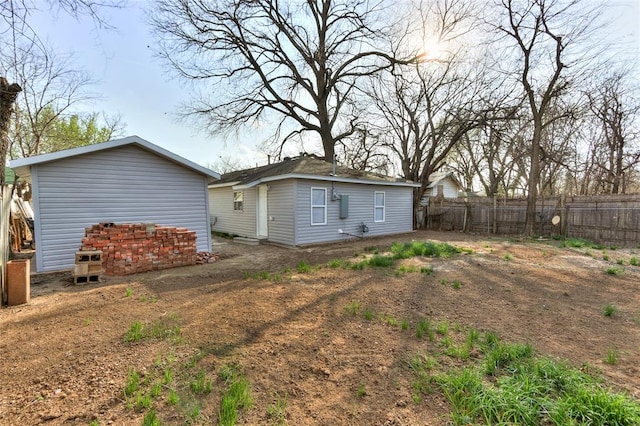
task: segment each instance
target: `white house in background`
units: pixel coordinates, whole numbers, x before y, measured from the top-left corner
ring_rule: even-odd
[[[434,173],[430,175],[428,184],[426,188],[425,192],[421,201],[421,205],[426,205],[429,198],[441,197],[446,198],[458,198],[459,192],[465,190],[455,177],[452,172],[447,172],[445,173]]]
[[[25,158],[13,160],[9,164],[20,178],[31,182],[33,194],[34,228],[36,251],[36,268],[38,272],[68,269],[74,267],[75,253],[80,246],[86,227],[103,222],[124,223],[153,223],[166,226],[183,227],[196,232],[198,251],[209,251],[211,246],[208,193],[207,185],[219,179],[219,174],[187,160],[136,136],[131,136],[122,139]]]
[[[219,181],[209,185],[209,196],[212,230],[237,236],[292,246],[343,240],[350,236],[377,236],[410,232],[413,228],[413,210],[412,205],[413,191],[419,184],[396,179],[377,174],[361,172],[334,165],[315,156],[305,154],[295,158],[286,159],[282,162],[224,174]]]

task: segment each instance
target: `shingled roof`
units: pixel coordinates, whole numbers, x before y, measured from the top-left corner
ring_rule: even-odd
[[[335,166],[335,175],[334,172],[334,165],[312,154],[305,154],[294,158],[287,158],[280,162],[253,168],[236,171],[228,173],[222,175],[220,180],[216,182],[214,186],[218,186],[227,184],[240,185],[250,185],[265,180],[274,180],[278,177],[282,178],[291,177],[325,178],[327,180],[336,180],[341,178],[346,179],[384,183],[407,184],[407,182],[377,173],[359,171],[340,166]]]

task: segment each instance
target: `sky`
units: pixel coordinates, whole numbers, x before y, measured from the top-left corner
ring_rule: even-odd
[[[243,166],[252,166],[266,164],[266,155],[260,152],[257,145],[263,136],[245,132],[238,136],[212,136],[191,124],[178,120],[176,116],[181,104],[190,100],[190,93],[180,81],[171,78],[165,66],[154,56],[152,48],[154,41],[149,27],[146,23],[143,9],[150,4],[142,0],[130,0],[127,9],[107,11],[105,15],[113,29],[96,28],[95,24],[87,18],[77,21],[61,13],[54,14],[46,8],[45,0],[35,0],[41,3],[42,10],[32,16],[31,23],[41,38],[47,40],[58,52],[71,54],[74,67],[88,72],[97,83],[89,89],[100,96],[90,104],[81,105],[84,112],[105,112],[110,115],[119,114],[126,125],[123,136],[136,135],[200,165],[209,166],[219,163],[221,157],[239,162]],[[640,61],[640,0],[605,0],[612,24],[610,33],[617,48],[629,53],[636,61]]]

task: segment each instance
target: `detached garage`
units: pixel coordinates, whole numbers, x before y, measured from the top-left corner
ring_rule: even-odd
[[[220,175],[172,153],[136,136],[131,136],[98,144],[15,160],[9,162],[18,177],[31,182],[33,195],[34,225],[36,248],[35,262],[37,272],[44,272],[74,268],[75,254],[79,247],[86,228],[99,223],[153,223],[158,225],[185,228],[196,232],[197,251],[209,251],[211,246],[208,200],[208,184],[219,179]]]

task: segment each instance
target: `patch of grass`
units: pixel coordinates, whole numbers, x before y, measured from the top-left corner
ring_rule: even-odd
[[[136,342],[142,340],[144,337],[142,329],[143,329],[142,323],[140,321],[136,321],[130,325],[129,330],[125,334],[124,338],[124,342]]]
[[[619,265],[624,265],[624,259],[618,259],[617,258],[616,263]]]
[[[495,380],[485,380],[479,369],[468,367],[438,376],[437,381],[453,408],[452,416],[453,424],[459,425],[474,424],[572,425],[584,424],[615,425],[635,425],[640,423],[640,405],[625,395],[615,394],[601,387],[597,381],[587,374],[562,363],[545,358],[531,358],[525,357],[510,361],[508,368],[504,368]]]
[[[133,288],[129,286],[129,288],[128,286],[125,292],[125,297],[131,297],[133,294]]]
[[[363,270],[368,263],[369,262],[364,261],[360,261],[362,262],[349,263],[349,268],[353,270]]]
[[[602,312],[604,316],[608,317],[612,317],[617,311],[617,307],[614,305],[610,303],[603,308]]]
[[[394,257],[390,256],[375,255],[369,259],[368,264],[369,266],[376,267],[390,267],[394,265],[395,261]]]
[[[138,372],[134,370],[130,369],[128,373],[125,381],[124,394],[126,398],[133,396],[138,390],[140,386],[140,376]]]
[[[212,382],[206,375],[205,371],[201,370],[195,376],[189,383],[189,387],[194,394],[202,395],[206,395],[210,393],[212,389]]]
[[[365,397],[367,394],[366,387],[364,384],[360,384],[356,392],[356,395],[361,398]]]
[[[417,323],[416,328],[416,337],[420,339],[422,339],[425,333],[426,333],[429,340],[432,341],[434,340],[434,332],[429,321],[426,319],[422,319]]]
[[[607,350],[607,354],[605,358],[604,362],[610,365],[616,365],[618,361],[618,352],[616,348],[610,348]]]
[[[421,273],[428,276],[428,275],[432,275],[434,272],[433,268],[431,267],[421,267],[420,270]]]
[[[275,397],[275,401],[267,406],[267,416],[272,420],[274,425],[279,426],[283,426],[287,424],[286,418],[287,396],[280,396],[277,392],[274,397]]]
[[[167,404],[171,406],[176,405],[177,405],[180,400],[178,393],[173,389],[170,389],[166,400]]]
[[[374,315],[373,311],[369,308],[365,308],[363,312],[363,316],[365,319],[369,321],[373,319],[375,315]]]
[[[449,329],[449,323],[447,322],[440,322],[436,327],[436,333],[443,336],[447,336]]]
[[[504,256],[504,260],[509,261],[510,259],[511,261],[513,257],[510,253],[506,253]]]
[[[343,262],[341,259],[335,259],[328,262],[328,267],[331,268],[339,268],[342,266]]]
[[[234,426],[237,422],[239,410],[247,409],[251,407],[253,403],[250,393],[250,387],[249,382],[238,370],[237,366],[233,365],[228,365],[223,368],[220,375],[221,379],[225,382],[226,387],[222,393],[222,397],[218,414],[218,426]]]
[[[629,264],[632,266],[640,266],[640,258],[634,256],[629,259]]]
[[[135,397],[135,408],[140,411],[150,408],[152,404],[152,399],[151,395],[146,393],[140,392],[138,392]]]
[[[385,323],[390,326],[394,326],[395,327],[399,325],[399,323],[397,319],[388,314],[385,314],[383,318]]]
[[[144,339],[156,338],[157,339],[171,339],[178,340],[181,334],[181,329],[177,321],[177,317],[174,313],[160,318],[150,325],[145,325],[141,322],[137,321],[131,324],[129,330],[125,333],[124,342],[131,343],[137,342]]]
[[[303,260],[299,262],[296,267],[296,271],[299,273],[310,273],[312,270],[313,268],[305,261]]]
[[[362,305],[358,302],[352,302],[344,308],[347,313],[352,315],[355,316],[357,315]]]
[[[152,410],[148,411],[143,418],[142,425],[145,426],[160,426],[161,424],[160,420],[157,415],[156,411],[152,409]]]
[[[403,320],[401,324],[401,329],[403,330],[407,330],[409,327],[409,322],[405,320]]]
[[[455,255],[464,251],[463,249],[444,243],[428,242],[413,242],[401,244],[402,243],[394,243],[391,248],[391,251],[396,259],[404,259],[414,257],[450,257]]]
[[[603,253],[602,259],[605,261],[609,261],[610,259],[608,255],[604,254]]]
[[[604,246],[594,243],[586,239],[580,238],[565,238],[560,245],[560,247],[579,248],[589,248],[596,249],[600,250],[604,248]]]
[[[453,289],[460,289],[462,286],[461,282],[456,280],[454,280],[451,285]]]
[[[605,272],[610,275],[621,275],[624,271],[624,269],[623,268],[615,267],[608,267]]]
[[[483,349],[485,356],[485,373],[489,375],[495,375],[498,370],[504,368],[517,361],[531,358],[533,354],[532,347],[528,344],[504,344],[498,340],[491,343],[485,342]]]
[[[440,284],[444,286],[448,285],[448,280],[444,278],[443,277],[440,281]]]

